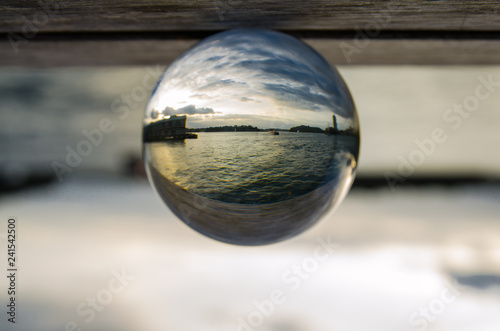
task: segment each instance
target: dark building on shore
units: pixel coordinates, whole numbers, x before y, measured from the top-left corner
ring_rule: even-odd
[[[172,115],[167,119],[163,119],[152,123],[144,127],[144,141],[148,142],[175,139],[196,139],[198,135],[186,132],[186,115],[176,116],[178,115]]]

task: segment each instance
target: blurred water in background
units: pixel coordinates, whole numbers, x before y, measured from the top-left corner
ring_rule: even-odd
[[[250,249],[218,243],[193,232],[170,213],[145,180],[115,176],[135,169],[140,158],[142,118],[147,96],[132,93],[148,72],[145,68],[109,69],[62,69],[47,71],[3,70],[0,74],[0,171],[3,181],[16,188],[36,173],[53,175],[52,162],[66,163],[68,151],[87,138],[81,130],[94,130],[105,117],[115,126],[78,166],[46,186],[2,194],[0,205],[0,252],[6,252],[6,217],[17,216],[19,225],[19,328],[26,330],[64,330],[71,321],[83,330],[234,330],[257,309],[254,303],[269,299],[271,291],[279,289],[287,299],[262,321],[261,331],[391,330],[461,330],[497,331],[500,327],[500,188],[497,184],[459,185],[447,189],[436,185],[412,189],[401,183],[394,193],[383,181],[385,170],[397,173],[401,157],[406,158],[416,148],[415,139],[424,140],[439,126],[448,137],[407,180],[424,175],[461,177],[471,175],[494,179],[499,177],[500,155],[496,152],[500,137],[500,91],[495,91],[455,130],[442,120],[446,110],[473,94],[480,75],[500,81],[500,67],[345,67],[339,69],[351,90],[359,111],[362,140],[358,179],[368,175],[381,178],[384,185],[374,189],[354,189],[338,209],[310,231],[288,242]],[[122,268],[134,278],[89,320],[88,298],[97,297]],[[325,259],[300,277],[292,271],[314,257],[320,241],[330,238],[338,244]],[[455,286],[459,294],[441,307],[443,290]],[[0,282],[0,302],[7,305],[7,278]],[[0,318],[0,330],[12,330],[5,318]],[[428,319],[421,309],[427,309]]]
[[[354,190],[333,215],[328,215],[317,227],[294,239],[270,246],[247,248],[220,243],[198,234],[177,220],[154,193],[147,182],[120,178],[75,175],[62,184],[20,192],[3,198],[0,204],[1,215],[17,215],[19,233],[18,326],[25,330],[63,330],[68,322],[74,322],[83,330],[99,331],[104,330],[237,330],[241,318],[245,319],[256,310],[255,302],[269,300],[273,290],[280,290],[287,299],[262,321],[261,330],[283,331],[367,330],[374,327],[392,331],[420,329],[409,322],[411,316],[441,298],[443,290],[452,284],[461,293],[441,309],[438,305],[427,330],[494,331],[500,327],[500,235],[498,187],[460,187],[454,190],[436,188],[414,189],[402,188],[395,194],[388,189]],[[96,301],[100,311],[92,310],[87,302],[107,288],[115,270],[134,278],[105,305]],[[314,268],[315,253],[322,242],[333,241],[330,252],[321,249],[322,260]],[[0,329],[13,330],[4,317],[0,319]],[[7,302],[7,291],[0,291],[2,306]],[[89,310],[95,311],[95,317],[87,323]],[[6,242],[2,237],[0,249],[5,252]],[[8,281],[3,277],[0,286],[5,289]],[[293,272],[299,266],[303,279]],[[6,221],[1,221],[0,226],[4,230]]]

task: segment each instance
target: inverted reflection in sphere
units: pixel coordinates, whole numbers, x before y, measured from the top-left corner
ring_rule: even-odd
[[[347,87],[338,73],[316,52],[298,39],[278,32],[254,29],[243,29],[219,33],[204,40],[185,53],[166,70],[155,89],[147,106],[144,121],[144,156],[149,179],[162,199],[180,219],[192,228],[207,236],[223,242],[242,245],[258,245],[276,242],[297,235],[317,222],[319,218],[340,202],[352,183],[357,162],[359,146],[359,128],[355,107]]]

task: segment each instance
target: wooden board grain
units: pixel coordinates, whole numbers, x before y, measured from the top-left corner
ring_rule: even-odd
[[[314,47],[333,64],[432,64],[464,65],[471,64],[500,64],[500,4],[496,1],[422,1],[418,2],[396,1],[299,0],[295,1],[225,1],[215,0],[177,1],[107,1],[103,0],[75,1],[20,1],[4,0],[0,5],[0,66],[26,66],[31,67],[109,65],[133,65],[168,64],[203,37],[226,29],[244,27],[257,27],[281,30],[301,38]]]
[[[71,38],[36,38],[25,44],[19,44],[17,54],[7,40],[0,41],[0,65],[5,66],[30,67],[80,66],[107,66],[150,65],[155,64],[168,65],[198,41],[197,39],[143,38],[124,39],[120,38],[85,38],[81,36],[77,39]],[[314,48],[332,64],[375,65],[401,65],[405,64],[422,65],[489,65],[500,64],[500,39],[467,39],[463,40],[445,39],[370,39],[362,47],[353,39],[311,38],[302,39]]]
[[[48,32],[87,32],[190,31],[219,30],[247,26],[286,30],[351,30],[364,27],[367,23],[378,24],[385,30],[483,31],[500,31],[500,4],[496,1],[370,1],[328,0],[262,1],[238,0],[234,1],[218,0],[197,0],[193,1],[179,0],[160,1],[156,0],[137,1],[133,0],[112,1],[108,0],[85,0],[63,1],[51,0],[25,1],[3,0],[0,6],[0,33],[21,32],[27,22],[34,22],[39,33]],[[45,22],[44,12],[48,18]]]

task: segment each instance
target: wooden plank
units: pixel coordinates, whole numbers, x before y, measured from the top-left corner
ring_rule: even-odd
[[[107,0],[45,1],[22,1],[4,0],[0,5],[0,66],[28,66],[133,65],[168,64],[203,37],[224,29],[250,26],[277,29],[302,38],[334,64],[440,64],[456,65],[477,64],[500,64],[500,4],[496,1],[422,1],[415,4],[404,1],[349,1],[345,0],[249,1],[196,0],[191,2],[179,1],[138,1],[127,0],[116,2]]]
[[[33,26],[37,33],[54,32],[103,32],[192,31],[219,30],[247,26],[286,30],[351,30],[364,27],[367,23],[378,24],[384,30],[482,31],[500,31],[500,4],[496,1],[420,1],[416,2],[402,1],[360,1],[338,0],[255,1],[241,0],[232,1],[222,0],[198,0],[194,1],[178,0],[161,1],[155,0],[138,1],[132,0],[113,1],[107,0],[75,0],[71,1],[41,0],[18,1],[14,0],[3,0],[0,6],[0,33],[21,33]]]
[[[50,38],[42,37],[34,39],[25,44],[20,43],[17,54],[6,39],[0,42],[0,66],[46,67],[59,66],[104,66],[169,64],[190,47],[196,43],[198,39],[180,39],[140,37],[128,39],[118,38],[85,38],[79,35],[79,38]],[[482,64],[487,65],[500,64],[500,39],[371,39],[361,45],[353,39],[311,38],[302,39],[309,44],[324,56],[331,64],[352,64],[357,65],[376,64],[380,65],[403,64],[430,65],[473,65]]]

